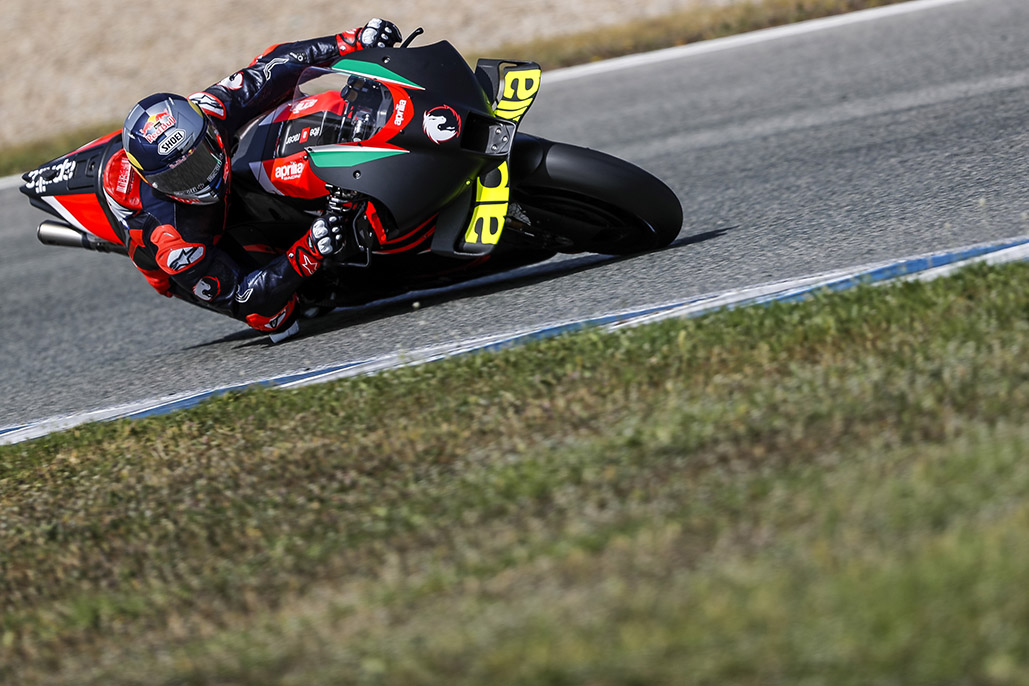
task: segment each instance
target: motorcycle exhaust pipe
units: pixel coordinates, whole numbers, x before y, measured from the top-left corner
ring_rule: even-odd
[[[49,220],[45,220],[37,227],[37,237],[42,244],[53,246],[84,248],[91,251],[127,255],[128,251],[125,246],[114,244],[81,231],[63,223]]]

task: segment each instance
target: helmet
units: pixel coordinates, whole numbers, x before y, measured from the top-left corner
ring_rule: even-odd
[[[143,179],[156,190],[177,200],[193,204],[213,204],[224,198],[229,173],[226,153],[217,130],[197,105],[182,96],[166,93],[158,93],[145,98],[136,105],[126,118],[122,132],[122,143],[130,162]]]

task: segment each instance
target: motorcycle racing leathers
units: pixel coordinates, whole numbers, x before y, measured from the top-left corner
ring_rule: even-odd
[[[165,196],[144,182],[139,184],[140,211],[128,218],[129,256],[153,287],[166,296],[178,296],[240,320],[263,332],[282,331],[294,321],[297,299],[296,292],[305,279],[316,271],[324,256],[312,245],[309,233],[296,242],[290,250],[257,268],[244,267],[236,252],[221,247],[232,200],[231,192],[215,204],[191,204]],[[245,68],[188,98],[202,110],[213,125],[224,148],[230,146],[237,131],[248,122],[289,99],[300,74],[308,66],[327,66],[352,51],[361,49],[360,28],[337,35],[272,46]],[[231,184],[228,160],[225,165],[226,184]]]

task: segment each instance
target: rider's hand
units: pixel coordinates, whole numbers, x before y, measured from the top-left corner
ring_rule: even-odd
[[[363,49],[392,47],[402,40],[401,33],[397,26],[389,21],[378,18],[373,18],[359,31],[358,40]]]
[[[287,257],[294,270],[302,277],[309,277],[320,267],[324,259],[346,248],[346,243],[343,218],[334,214],[327,214],[326,216],[316,219],[308,230],[291,248],[287,253]]]
[[[341,251],[345,247],[346,239],[343,230],[342,218],[334,214],[327,214],[326,216],[315,220],[310,227],[311,244],[323,258]]]

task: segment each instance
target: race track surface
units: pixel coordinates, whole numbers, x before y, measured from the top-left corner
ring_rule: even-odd
[[[716,291],[1029,233],[1029,40],[1029,4],[1021,0],[966,0],[805,33],[793,33],[716,51],[690,52],[652,64],[578,75],[572,70],[547,77],[522,130],[554,139],[592,147],[629,159],[665,179],[681,198],[687,218],[679,240],[665,251],[621,260],[568,257],[521,273],[520,278],[421,298],[417,310],[408,301],[339,312],[308,325],[300,338],[275,346],[238,323],[156,295],[124,258],[38,245],[33,228],[46,215],[31,208],[15,188],[0,191],[0,304],[2,377],[0,381],[0,426],[372,357],[386,353],[674,301]]]

